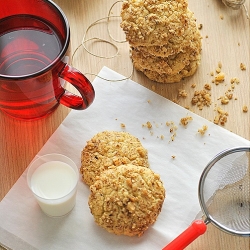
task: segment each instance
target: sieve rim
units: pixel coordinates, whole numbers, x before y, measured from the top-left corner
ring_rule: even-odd
[[[210,222],[218,228],[227,233],[234,235],[246,237],[250,237],[250,229],[247,231],[240,232],[227,227],[219,222],[211,216],[207,208],[203,193],[204,189],[205,180],[207,175],[216,162],[217,162],[224,157],[230,154],[238,152],[242,152],[247,151],[245,152],[250,152],[250,146],[243,146],[241,147],[236,147],[227,149],[217,154],[206,166],[201,175],[198,188],[198,194],[200,205],[204,214],[206,217],[205,222],[206,220],[206,224]]]

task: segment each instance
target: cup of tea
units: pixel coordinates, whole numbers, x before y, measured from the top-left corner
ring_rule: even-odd
[[[62,10],[54,3],[49,0],[5,0],[0,9],[0,109],[9,115],[16,118],[29,120],[38,119],[46,116],[56,109],[60,103],[70,108],[80,110],[86,109],[93,101],[95,94],[93,87],[90,82],[81,72],[64,62],[70,42],[70,28],[66,17]],[[76,95],[66,90],[62,85],[60,79],[62,79],[73,85],[78,91],[80,95]]]

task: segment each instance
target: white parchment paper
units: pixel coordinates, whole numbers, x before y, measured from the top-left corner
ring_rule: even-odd
[[[47,142],[38,154],[61,153],[71,158],[80,168],[80,154],[87,141],[98,132],[105,130],[127,131],[140,139],[144,147],[148,150],[150,166],[152,170],[160,174],[166,190],[166,198],[161,212],[155,224],[140,238],[114,235],[96,225],[88,207],[89,188],[79,179],[76,206],[68,216],[58,219],[49,218],[41,212],[35,200],[26,183],[26,170],[0,204],[0,242],[10,248],[19,250],[28,249],[60,250],[64,249],[79,250],[101,249],[106,250],[130,250],[161,249],[187,227],[194,219],[200,210],[198,198],[198,184],[200,176],[207,163],[218,153],[223,150],[232,147],[249,145],[250,142],[202,118],[130,80],[125,80],[121,82],[108,82],[97,77],[93,83],[96,93],[96,98],[93,104],[85,111],[78,111],[72,110],[67,117]],[[104,66],[99,75],[107,78],[118,79],[124,77],[109,69]],[[177,127],[175,140],[171,141],[170,127],[166,126],[166,122],[173,122]],[[180,124],[180,119],[188,115],[194,119],[185,127]],[[197,131],[204,125],[208,125],[208,131],[202,136]],[[152,130],[142,125],[149,121],[152,125]],[[121,128],[121,123],[125,124],[125,129]]]

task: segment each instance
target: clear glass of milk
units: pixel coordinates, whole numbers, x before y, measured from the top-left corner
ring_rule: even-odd
[[[77,186],[79,177],[79,171],[77,167],[73,161],[69,158],[63,155],[59,154],[48,154],[40,157],[34,160],[29,166],[27,174],[27,180],[29,187],[33,193],[42,211],[47,215],[53,217],[58,217],[63,216],[67,214],[74,208],[76,199]]]

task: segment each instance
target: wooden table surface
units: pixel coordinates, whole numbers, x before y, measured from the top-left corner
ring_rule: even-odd
[[[131,78],[135,81],[184,107],[188,108],[197,114],[211,121],[217,116],[216,106],[228,112],[227,121],[223,127],[249,140],[250,136],[250,117],[249,47],[249,21],[246,17],[243,9],[233,10],[224,6],[220,0],[209,0],[203,1],[189,0],[189,8],[194,12],[197,19],[197,24],[202,24],[201,33],[203,37],[202,58],[201,63],[195,75],[179,83],[171,84],[160,84],[149,80],[141,73],[134,71]],[[0,112],[0,144],[1,148],[0,165],[0,201],[4,197],[23,172],[33,158],[71,110],[60,105],[53,114],[41,120],[30,122],[19,121],[11,118]],[[81,43],[84,34],[89,26],[97,20],[108,16],[109,11],[115,0],[55,0],[65,13],[69,21],[71,29],[71,41],[69,54],[72,55],[75,50]],[[119,55],[111,59],[105,59],[91,55],[81,47],[77,51],[71,64],[84,73],[97,74],[104,65],[125,76],[130,76],[133,69],[129,55],[129,43],[114,42],[119,49]],[[222,250],[244,250],[249,249],[249,238],[231,236],[220,231],[210,224],[206,233],[185,249],[192,250],[200,249],[205,250],[211,249]],[[190,103],[195,90],[202,90],[206,83],[211,84],[211,91],[212,105],[201,110]],[[96,54],[107,57],[116,53],[115,47],[107,43],[94,41],[85,44],[89,49]],[[107,29],[107,22],[103,20],[89,30],[87,38],[96,37],[110,39]],[[119,41],[124,39],[123,31],[119,27],[120,18],[112,18],[109,23],[110,34]],[[232,86],[230,82],[232,78],[239,78],[239,83],[234,85],[233,98],[226,106],[220,103],[220,97]],[[213,83],[214,76],[210,74],[215,71],[220,61],[222,70],[225,74],[225,81],[218,85]],[[112,10],[112,15],[119,15],[121,3],[117,3]],[[246,66],[246,70],[239,69],[241,62]],[[95,76],[90,74],[86,76],[92,81]],[[185,97],[179,95],[183,90],[188,95]],[[249,111],[244,113],[242,109],[246,105]],[[249,8],[249,0],[245,4]],[[195,89],[191,86],[195,84]]]

